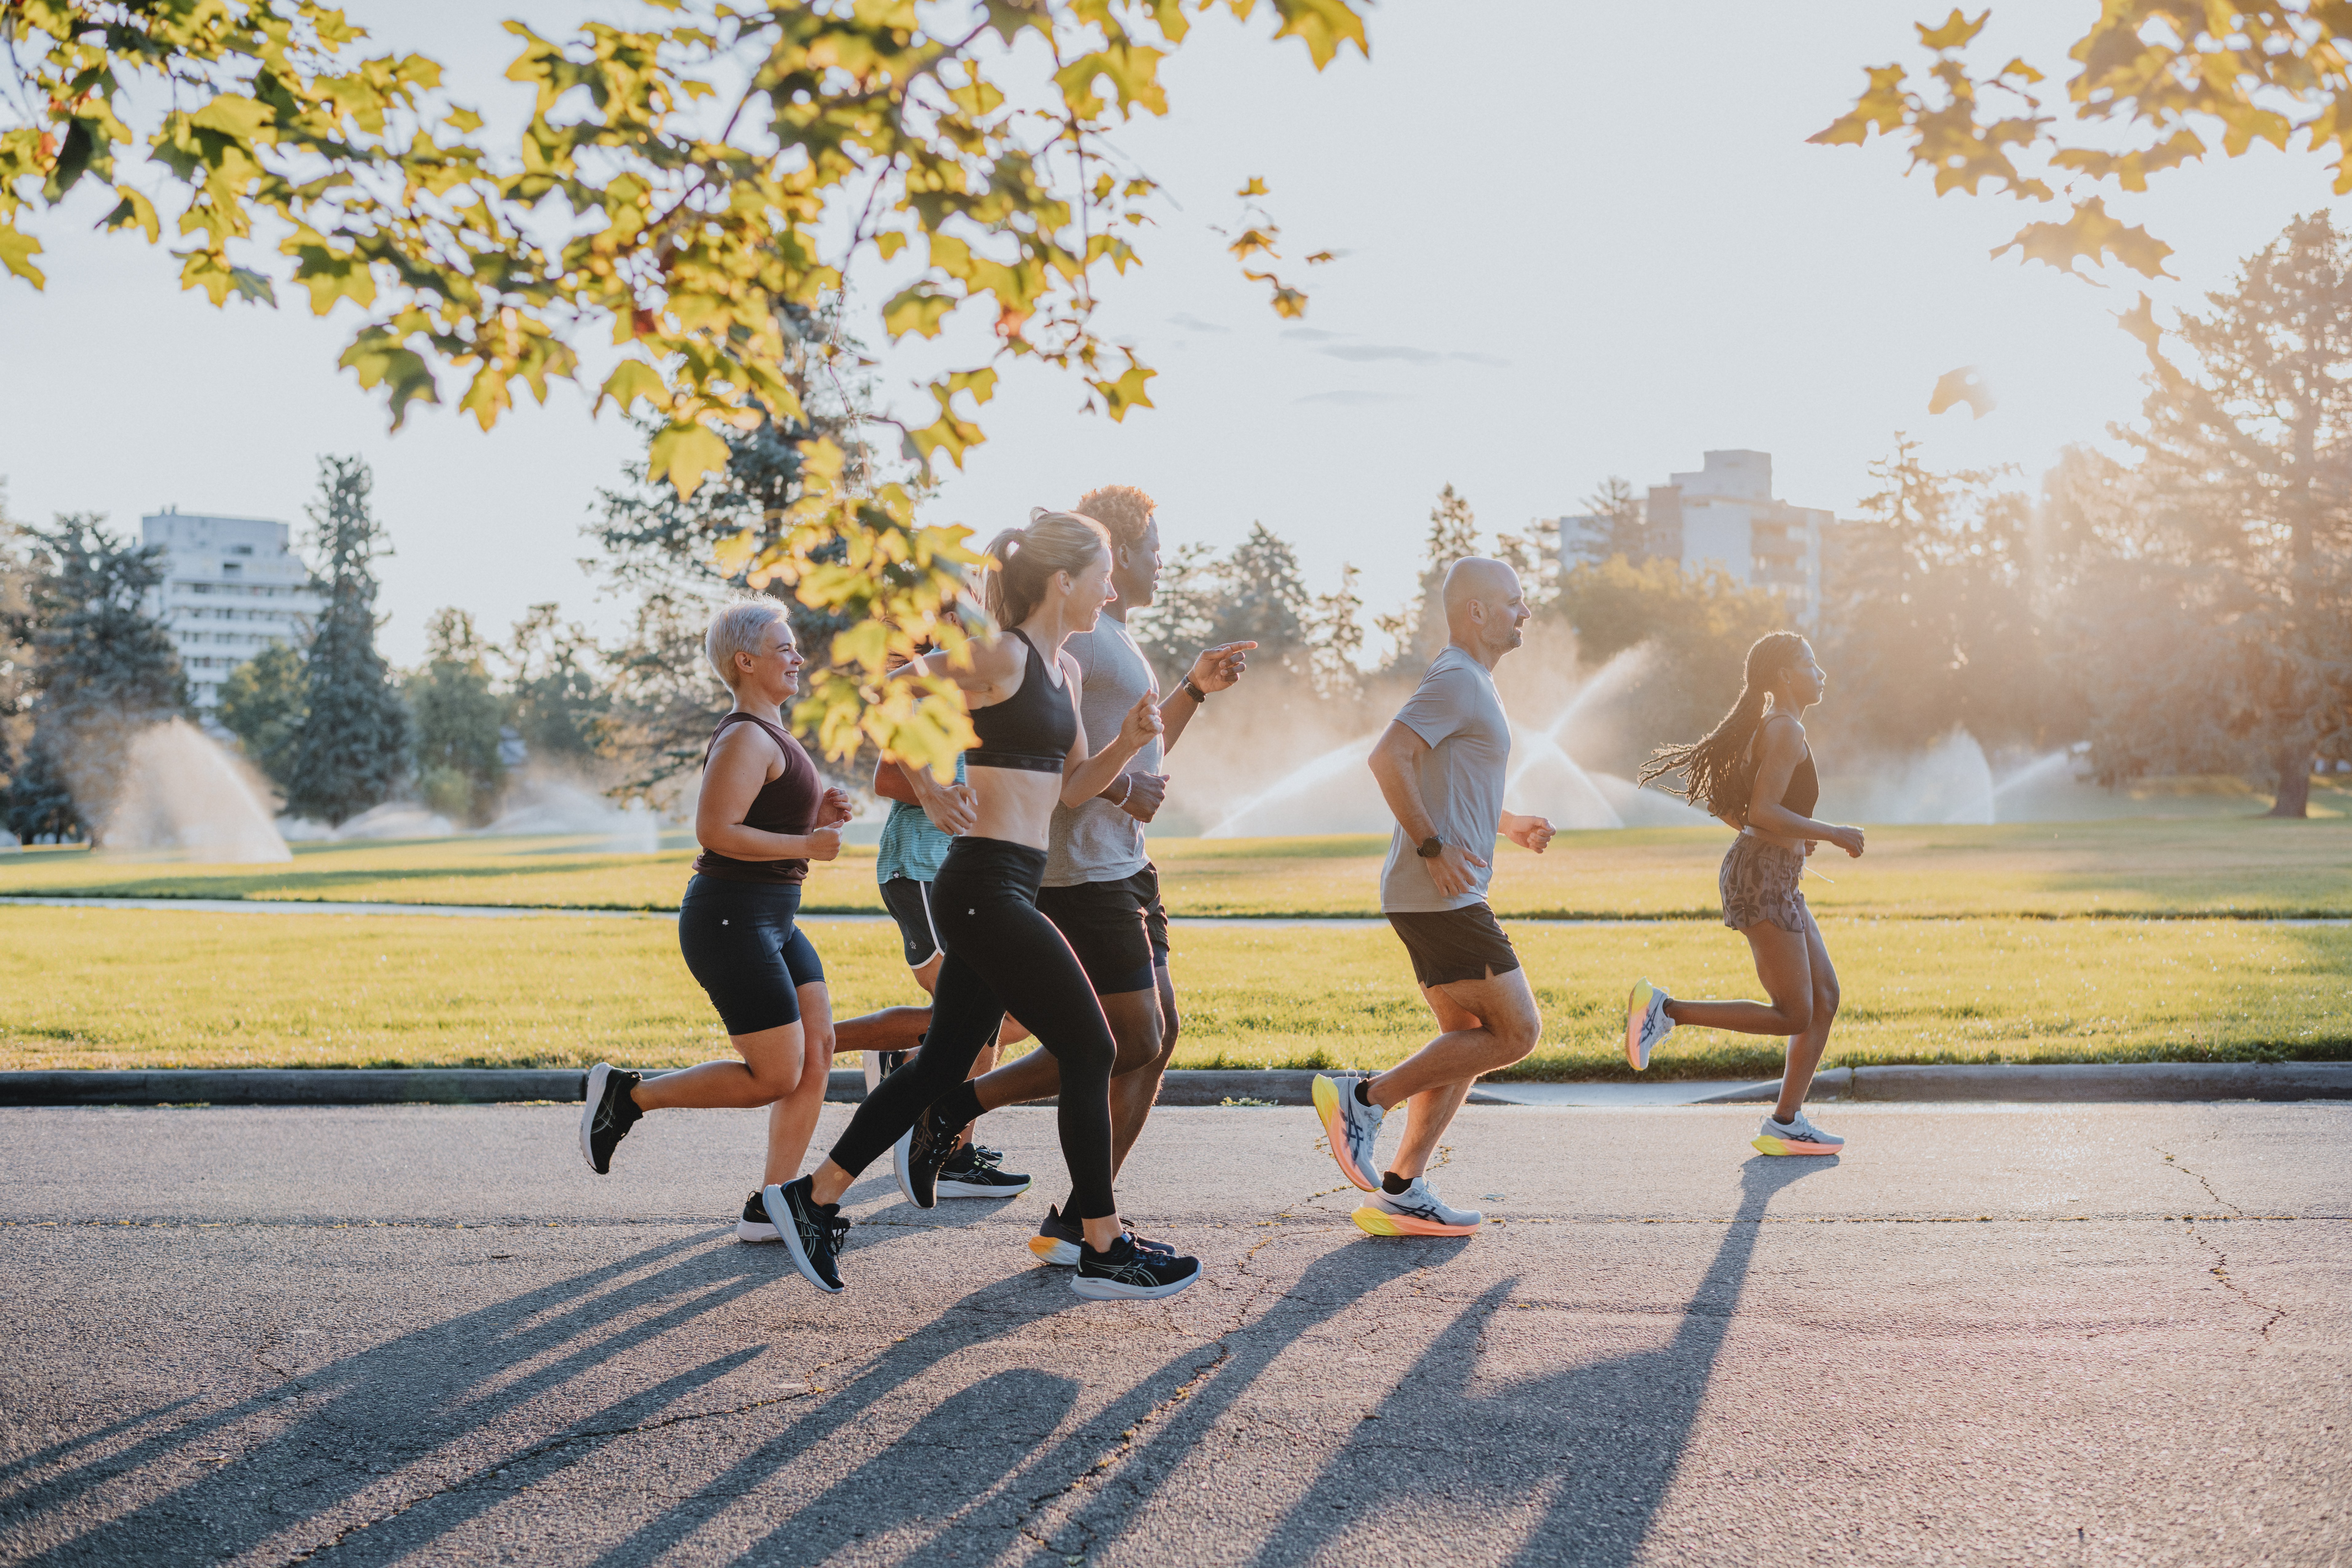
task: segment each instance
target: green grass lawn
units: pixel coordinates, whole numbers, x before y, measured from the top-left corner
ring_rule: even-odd
[[[686,973],[667,921],[360,917],[0,908],[0,1068],[259,1066],[681,1064],[725,1053],[725,1041],[705,999]],[[1830,1062],[2331,1058],[2352,1053],[2352,931],[2206,920],[2158,922],[1991,919],[1964,922],[1831,916],[1823,924],[1846,995]],[[1430,1030],[1400,945],[1382,924],[1356,929],[1179,928],[1174,965],[1186,1013],[1180,1066],[1381,1066],[1415,1049]],[[1515,930],[1546,1015],[1545,1044],[1518,1074],[1559,1078],[1622,1075],[1615,1045],[1624,990],[1642,973],[1681,994],[1755,995],[1746,943],[1718,925],[1693,923]],[[920,1000],[887,925],[810,922],[826,963],[838,1014]],[[1778,1070],[1779,1043],[1686,1028],[1671,1037],[1652,1070],[1685,1076],[1767,1076]]]
[[[1822,914],[1973,917],[2352,915],[2352,816],[2294,823],[2211,815],[2187,818],[1872,829],[1872,851],[1857,862],[1832,851],[1817,858],[1806,895]],[[0,858],[0,895],[30,893],[675,909],[691,854],[610,855],[595,838],[462,838],[401,843],[302,846],[289,865],[221,868],[117,859],[79,848],[40,849]],[[1494,905],[1503,916],[1717,918],[1717,869],[1728,836],[1707,827],[1563,834],[1541,858],[1503,843],[1496,847]],[[1253,840],[1156,839],[1151,845],[1171,912],[1195,915],[1375,915],[1384,838],[1336,837]],[[870,848],[853,848],[813,874],[806,895],[810,910],[878,910]]]

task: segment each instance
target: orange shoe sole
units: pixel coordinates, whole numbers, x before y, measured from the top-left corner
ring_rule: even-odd
[[[1318,1077],[1313,1081],[1312,1089],[1316,1110],[1335,1162],[1347,1180],[1360,1190],[1369,1192],[1378,1190],[1379,1183],[1356,1168],[1348,1154],[1338,1097],[1340,1090],[1336,1081],[1325,1077]]]
[[[1445,1226],[1420,1220],[1411,1216],[1395,1215],[1370,1205],[1363,1205],[1354,1211],[1351,1217],[1360,1229],[1372,1236],[1465,1237],[1474,1234],[1477,1227],[1474,1226]]]
[[[1751,1140],[1751,1145],[1764,1154],[1773,1156],[1836,1155],[1842,1153],[1843,1144],[1825,1144],[1783,1140],[1765,1134]]]

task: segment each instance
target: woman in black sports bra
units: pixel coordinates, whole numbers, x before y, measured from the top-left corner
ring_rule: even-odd
[[[1625,1053],[1635,1071],[1645,1068],[1655,1047],[1678,1023],[1788,1038],[1788,1048],[1778,1102],[1752,1143],[1766,1155],[1838,1153],[1843,1142],[1811,1124],[1801,1109],[1839,1003],[1835,972],[1800,886],[1808,857],[1824,841],[1859,858],[1865,847],[1863,829],[1814,820],[1819,776],[1801,716],[1822,699],[1826,679],[1803,637],[1783,631],[1759,639],[1748,651],[1742,693],[1724,721],[1700,742],[1657,750],[1640,775],[1643,784],[1679,771],[1686,797],[1738,832],[1719,873],[1724,923],[1748,937],[1769,1002],[1675,1000],[1643,979],[1635,984],[1628,1004]]]
[[[922,769],[905,770],[933,822],[958,835],[932,886],[932,912],[944,956],[935,985],[930,1029],[917,1058],[877,1085],[813,1176],[769,1192],[769,1206],[794,1216],[784,1237],[804,1276],[824,1290],[838,1290],[839,1200],[857,1173],[896,1143],[900,1186],[919,1207],[934,1203],[936,1174],[961,1128],[986,1108],[966,1073],[1009,1010],[1060,1066],[1057,1124],[1086,1238],[1073,1290],[1090,1299],[1159,1299],[1186,1288],[1199,1277],[1198,1261],[1124,1235],[1113,1197],[1108,1082],[1116,1047],[1099,1003],[1068,943],[1035,907],[1054,809],[1097,796],[1160,728],[1159,710],[1149,693],[1128,711],[1118,731],[1090,754],[1076,698],[1081,676],[1061,645],[1071,633],[1090,630],[1111,596],[1109,540],[1098,523],[1075,513],[1038,511],[1026,529],[1005,531],[988,549],[1000,564],[986,579],[984,603],[1001,635],[969,645],[967,663],[937,652],[920,661],[926,672],[952,679],[964,694],[978,743],[964,754],[968,784],[941,785]]]

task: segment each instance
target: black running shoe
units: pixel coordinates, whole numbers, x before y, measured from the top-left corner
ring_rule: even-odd
[[[840,1216],[838,1205],[816,1205],[812,1198],[812,1178],[804,1175],[787,1184],[767,1186],[762,1193],[762,1206],[784,1243],[796,1268],[810,1283],[826,1293],[838,1293],[845,1288],[837,1268],[837,1256],[851,1225]]]
[[[999,1166],[1001,1152],[968,1144],[956,1150],[940,1170],[936,1184],[936,1195],[944,1198],[1009,1198],[1024,1193],[1031,1184],[1030,1175],[1003,1172]]]
[[[863,1054],[863,1071],[868,1093],[872,1092],[884,1078],[899,1069],[911,1056],[913,1052],[866,1050]]]
[[[1202,1276],[1198,1258],[1145,1253],[1124,1233],[1107,1252],[1098,1252],[1081,1244],[1081,1254],[1072,1285],[1073,1292],[1089,1300],[1156,1300],[1170,1297],[1189,1288]]]
[[[934,1208],[937,1199],[937,1178],[941,1168],[953,1155],[964,1123],[951,1123],[935,1108],[928,1108],[894,1146],[894,1170],[906,1200],[921,1208]]]
[[[589,1070],[585,1080],[583,1110],[581,1125],[581,1150],[592,1170],[598,1174],[608,1173],[613,1152],[644,1112],[631,1099],[631,1091],[640,1083],[640,1075],[600,1062]]]
[[[1027,1244],[1034,1255],[1048,1265],[1071,1268],[1079,1262],[1084,1238],[1083,1227],[1076,1218],[1066,1218],[1058,1208],[1051,1205],[1036,1234]],[[1167,1258],[1174,1257],[1174,1248],[1165,1243],[1145,1238],[1136,1233],[1130,1221],[1121,1215],[1120,1223],[1125,1238],[1141,1253]]]
[[[750,1194],[739,1218],[736,1229],[737,1240],[748,1243],[774,1243],[782,1238],[765,1210],[763,1192],[755,1190]]]

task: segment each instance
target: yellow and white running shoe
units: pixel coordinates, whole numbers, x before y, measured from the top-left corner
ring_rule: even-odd
[[[1751,1141],[1752,1146],[1763,1153],[1770,1156],[1835,1155],[1842,1152],[1844,1140],[1814,1127],[1801,1110],[1789,1123],[1780,1122],[1769,1115],[1763,1121],[1759,1136]]]
[[[1483,1222],[1482,1212],[1457,1210],[1444,1204],[1424,1178],[1416,1178],[1402,1194],[1389,1194],[1383,1190],[1372,1193],[1370,1202],[1356,1210],[1351,1217],[1360,1229],[1376,1236],[1457,1237],[1474,1234]]]
[[[1670,998],[1645,979],[1638,980],[1629,995],[1624,1042],[1626,1059],[1634,1071],[1645,1070],[1655,1047],[1676,1025],[1664,1010]]]

